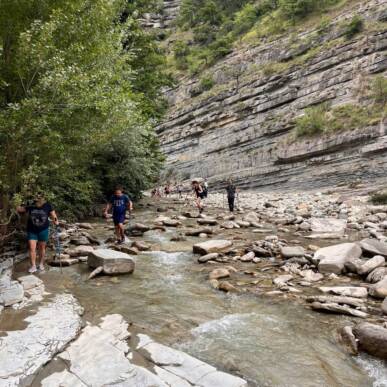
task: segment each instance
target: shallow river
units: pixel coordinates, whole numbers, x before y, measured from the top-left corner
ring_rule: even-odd
[[[228,295],[212,289],[201,266],[195,263],[191,252],[192,241],[173,244],[168,241],[171,233],[147,232],[145,239],[154,243],[158,250],[136,257],[136,269],[133,275],[116,277],[101,276],[89,281],[85,281],[89,271],[84,263],[63,269],[63,275],[57,268],[43,274],[47,290],[52,292],[69,291],[75,295],[85,309],[85,320],[96,321],[108,313],[120,313],[132,324],[131,330],[135,332],[145,332],[159,341],[185,351],[220,368],[240,375],[248,380],[251,386],[346,386],[350,387],[387,386],[387,368],[385,363],[363,355],[358,358],[350,357],[336,342],[336,328],[344,325],[345,317],[327,315],[309,311],[300,305],[272,298],[244,295]],[[95,234],[102,239],[111,234],[103,224],[96,224]],[[168,252],[159,251],[164,249],[186,251]]]

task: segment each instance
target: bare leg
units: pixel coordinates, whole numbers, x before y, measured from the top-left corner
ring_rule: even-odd
[[[120,225],[118,224],[116,225],[115,226],[115,232],[117,239],[118,242],[121,238],[120,229]]]
[[[30,240],[28,241],[29,253],[31,262],[31,266],[33,267],[36,266],[36,251],[37,241],[35,240]]]
[[[38,241],[38,250],[40,262],[40,268],[42,268],[44,267],[45,259],[46,246],[46,242],[44,242],[40,241],[39,243]]]
[[[124,228],[124,224],[121,223],[118,225],[119,229],[120,240],[124,241],[125,239]]]

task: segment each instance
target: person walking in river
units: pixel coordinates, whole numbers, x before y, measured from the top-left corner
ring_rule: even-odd
[[[235,185],[233,184],[232,179],[229,179],[226,188],[228,202],[229,210],[231,212],[235,211],[234,210],[234,206],[237,189]]]
[[[45,261],[46,245],[49,238],[49,217],[56,226],[60,225],[55,211],[50,203],[45,201],[43,193],[38,193],[31,205],[22,205],[17,208],[17,212],[21,213],[25,213],[28,215],[27,226],[27,236],[29,253],[31,264],[31,266],[28,271],[33,273],[40,269],[42,273],[45,269],[44,265]],[[38,250],[39,261],[39,265],[37,268],[37,255],[36,250]]]
[[[131,200],[128,195],[124,194],[121,187],[117,187],[114,193],[111,197],[109,203],[108,203],[104,212],[105,217],[107,217],[110,210],[112,209],[113,220],[115,228],[115,232],[117,237],[117,243],[121,244],[125,241],[124,224],[127,209],[130,213],[133,209],[133,204]]]
[[[205,194],[202,186],[198,181],[194,180],[192,182],[192,187],[195,197],[195,204],[199,211],[199,213],[202,213],[204,209],[203,205],[202,200],[205,196],[204,197]]]

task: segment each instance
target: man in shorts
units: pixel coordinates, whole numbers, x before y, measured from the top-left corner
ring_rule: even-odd
[[[117,187],[115,191],[110,200],[104,212],[105,217],[107,217],[109,211],[112,209],[113,220],[115,227],[115,231],[117,238],[117,243],[122,244],[125,240],[124,227],[124,223],[127,210],[132,211],[133,209],[133,205],[131,199],[127,195],[123,194],[123,191],[121,187]]]
[[[49,238],[49,217],[57,227],[59,223],[57,216],[51,204],[45,201],[43,194],[39,193],[35,198],[32,205],[20,206],[16,209],[20,213],[27,213],[28,217],[27,226],[27,235],[30,259],[31,261],[31,266],[29,270],[30,273],[34,273],[38,270],[43,271],[45,270],[44,264],[45,260],[46,245]],[[37,256],[36,251],[38,247],[39,263],[39,267],[37,267],[36,260]]]

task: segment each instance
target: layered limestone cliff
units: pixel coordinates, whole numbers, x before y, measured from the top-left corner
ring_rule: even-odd
[[[144,15],[143,25],[147,28],[167,29],[171,27],[178,14],[181,0],[165,0],[161,2],[160,8],[157,12]]]
[[[365,2],[355,2],[352,8],[336,15],[324,29],[311,29],[294,36],[285,36],[277,40],[236,50],[209,70],[217,85],[211,90],[197,95],[200,79],[185,78],[176,89],[167,91],[170,108],[165,120],[157,129],[164,152],[167,156],[167,166],[184,178],[199,176],[207,177],[213,186],[220,187],[227,178],[232,177],[241,186],[248,188],[257,187],[275,189],[305,189],[323,187],[359,180],[367,181],[387,178],[387,118],[355,130],[335,132],[329,135],[292,139],[294,118],[303,114],[305,108],[327,101],[332,106],[360,103],[369,84],[377,74],[387,75],[387,0],[375,0]],[[360,14],[371,27],[351,39],[343,39],[343,26],[356,14]]]

